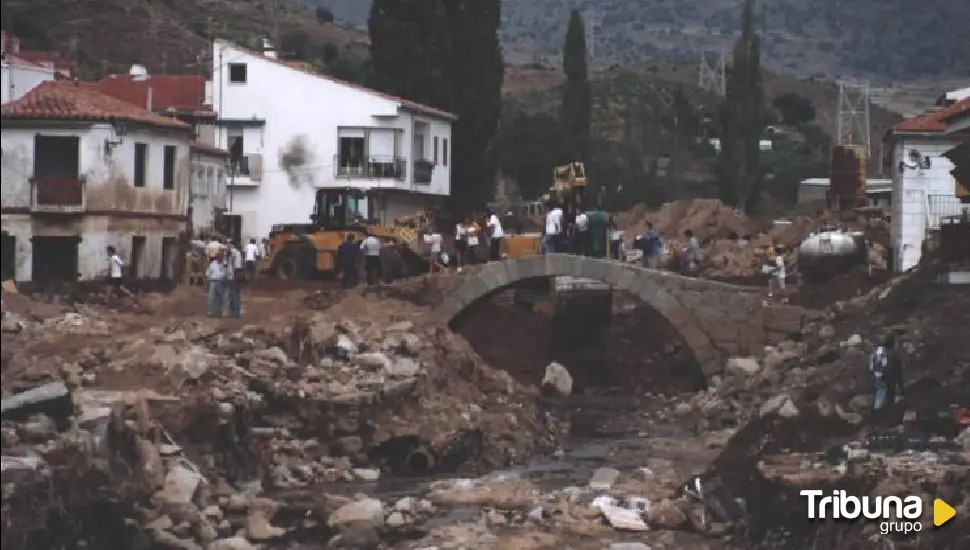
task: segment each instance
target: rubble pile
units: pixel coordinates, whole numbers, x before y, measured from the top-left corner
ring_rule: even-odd
[[[786,263],[793,265],[798,262],[794,251],[805,238],[825,225],[834,224],[847,229],[863,231],[871,244],[870,261],[875,269],[886,269],[889,240],[888,226],[880,220],[869,221],[863,217],[843,213],[823,211],[800,215],[780,224],[757,221],[715,199],[690,199],[663,204],[659,210],[650,211],[646,205],[641,204],[616,215],[618,226],[624,230],[628,242],[645,231],[647,222],[652,222],[668,246],[670,253],[667,258],[668,267],[676,267],[679,263],[680,251],[685,243],[684,232],[691,229],[703,246],[702,269],[705,277],[721,279],[739,279],[760,276],[767,247],[773,243],[787,246]]]

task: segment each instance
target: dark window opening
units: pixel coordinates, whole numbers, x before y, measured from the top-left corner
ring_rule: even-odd
[[[2,244],[0,244],[0,280],[15,280],[16,276],[16,237],[5,231],[2,234]]]
[[[448,148],[449,140],[446,138],[443,139],[442,156],[443,160],[442,164],[445,166],[448,166],[449,158],[449,152]]]
[[[245,154],[244,141],[244,130],[241,128],[233,128],[228,130],[228,140],[230,156],[235,174],[246,176],[250,175],[248,158]]]
[[[246,64],[242,63],[229,63],[229,79],[230,83],[247,83],[248,69]]]
[[[365,137],[341,137],[339,140],[339,161],[341,169],[358,169],[363,170],[364,164]]]
[[[146,236],[133,236],[131,243],[131,255],[129,264],[128,275],[130,279],[136,279],[143,276],[142,269],[142,264],[144,257],[146,246]]]
[[[81,205],[83,201],[83,191],[80,179],[79,154],[79,138],[68,136],[50,136],[36,135],[34,141],[33,183],[36,187],[36,200],[38,204],[51,205]]]
[[[148,151],[148,145],[144,143],[135,143],[134,148],[134,187],[146,187]]]
[[[31,264],[31,280],[36,283],[41,283],[45,284],[59,282],[74,281],[78,279],[79,256],[79,246],[80,238],[76,236],[33,236],[31,240],[32,255]]]
[[[433,163],[438,166],[439,158],[439,138],[434,136],[433,141]]]
[[[173,190],[175,187],[176,146],[164,146],[164,153],[163,176],[163,188],[166,190]]]
[[[172,281],[176,280],[176,275],[177,242],[175,237],[162,237],[162,269],[161,278],[168,281]]]

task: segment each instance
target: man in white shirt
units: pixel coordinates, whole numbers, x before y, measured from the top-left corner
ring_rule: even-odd
[[[557,245],[562,232],[563,212],[557,203],[551,201],[547,206],[547,212],[545,222],[544,234],[542,240],[542,251],[544,254],[549,253],[555,253],[557,250]]]
[[[493,212],[491,211],[486,225],[490,240],[490,261],[496,261],[501,260],[501,245],[504,238],[504,233],[500,218]]]
[[[382,246],[380,240],[374,235],[369,232],[361,242],[360,247],[364,254],[365,266],[365,271],[368,284],[372,285],[376,284],[379,280],[381,272],[381,266],[380,255]]]
[[[108,280],[111,294],[120,294],[123,274],[124,262],[117,253],[115,246],[107,246],[107,253],[109,257]]]
[[[439,264],[443,265],[447,263],[442,254],[442,247],[443,237],[433,226],[428,232],[423,235],[423,242],[428,245],[431,258],[431,268],[433,272],[435,268]]]
[[[258,245],[256,243],[256,239],[250,239],[249,243],[245,247],[244,251],[245,263],[245,269],[250,280],[256,279],[256,261],[261,258]]]
[[[582,255],[586,255],[589,247],[589,237],[588,230],[589,226],[588,217],[585,212],[579,212],[576,217],[574,224],[575,230],[574,241],[574,248],[576,252]]]

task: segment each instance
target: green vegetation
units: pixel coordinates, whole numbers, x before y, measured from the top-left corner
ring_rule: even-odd
[[[589,149],[591,117],[591,95],[587,61],[586,32],[583,20],[579,10],[572,10],[563,48],[563,71],[567,77],[563,87],[560,111],[560,123],[562,127],[570,160],[581,161],[587,160]]]
[[[451,166],[452,182],[449,208],[456,213],[468,212],[485,204],[493,195],[494,152],[490,147],[499,121],[504,66],[497,36],[500,17],[500,0],[412,0],[408,2],[397,0],[376,0],[372,7],[369,22],[373,71],[372,85],[378,89],[454,113],[459,117],[453,127]]]

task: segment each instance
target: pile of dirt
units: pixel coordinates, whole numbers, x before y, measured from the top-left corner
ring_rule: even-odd
[[[717,199],[689,199],[666,203],[658,211],[650,211],[647,205],[639,204],[624,212],[619,212],[615,216],[618,227],[626,233],[628,238],[646,231],[647,223],[651,222],[666,240],[683,240],[685,231],[691,230],[698,239],[705,242],[726,239],[732,239],[754,234],[762,229],[761,225],[747,217],[744,213],[726,205]]]
[[[928,268],[894,280],[837,305],[805,326],[801,342],[788,342],[767,350],[763,358],[735,359],[727,365],[726,378],[711,396],[698,398],[708,424],[731,416],[743,425],[704,476],[727,500],[742,499],[747,507],[724,521],[744,526],[741,542],[749,548],[820,547],[847,549],[881,543],[900,548],[964,548],[968,539],[957,535],[959,525],[922,534],[919,540],[907,535],[880,533],[878,522],[841,524],[805,521],[806,500],[797,493],[802,489],[839,488],[854,496],[921,495],[925,510],[936,496],[956,507],[958,517],[970,510],[970,502],[950,487],[970,487],[964,452],[970,449],[970,435],[954,423],[950,405],[969,405],[966,388],[970,388],[970,343],[966,337],[970,321],[970,288],[936,283],[936,268]],[[871,383],[867,365],[872,342],[888,331],[894,333],[904,355],[905,398],[879,417],[870,417]],[[902,447],[919,451],[898,453],[870,442],[870,434],[897,439]],[[843,449],[856,448],[852,457]]]

